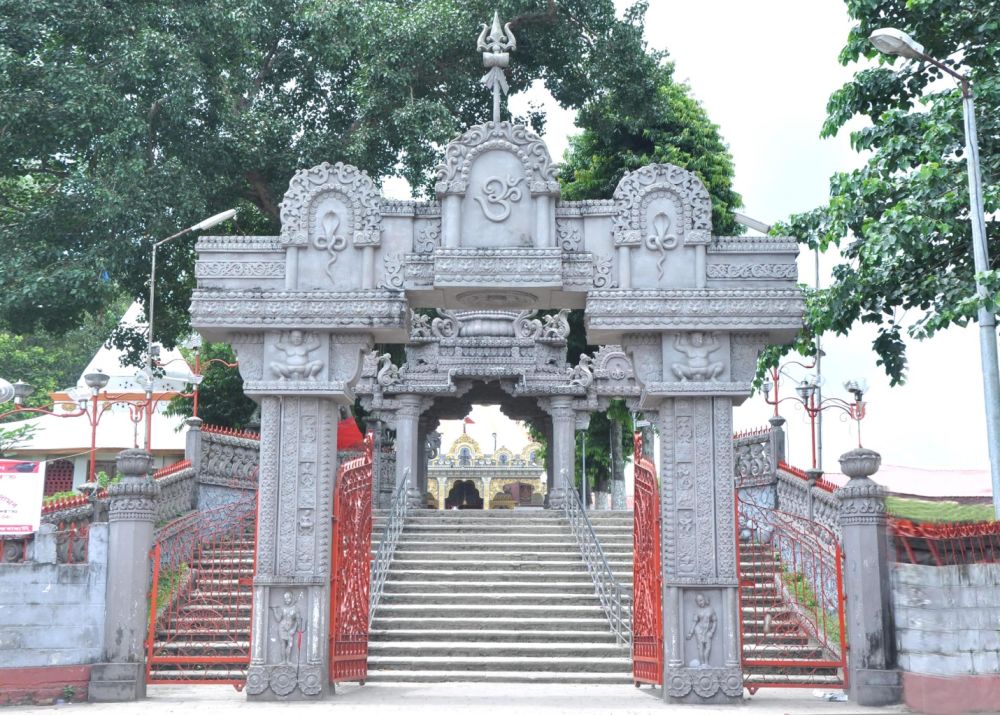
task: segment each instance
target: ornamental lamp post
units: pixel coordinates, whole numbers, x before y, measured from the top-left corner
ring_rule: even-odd
[[[92,413],[87,415],[91,425],[91,437],[87,483],[95,483],[96,453],[96,433],[99,420],[98,411],[98,402],[100,391],[106,387],[110,379],[109,375],[99,370],[84,375],[84,381],[92,393],[89,400]],[[87,407],[87,401],[85,397],[78,401],[81,410],[85,411]]]
[[[866,381],[859,379],[850,380],[844,383],[844,388],[853,397],[852,401],[836,398],[821,398],[819,381],[815,377],[801,380],[795,387],[796,396],[780,398],[778,388],[780,369],[772,369],[771,375],[766,378],[761,386],[766,403],[775,407],[775,417],[779,416],[778,404],[788,401],[796,402],[804,409],[810,420],[812,460],[812,471],[820,472],[821,468],[818,462],[817,437],[817,420],[826,409],[836,408],[845,413],[846,417],[856,422],[858,431],[858,447],[861,448],[861,420],[865,417],[867,406],[863,399],[864,394],[867,390]],[[773,389],[774,399],[770,397]]]
[[[151,439],[152,402],[154,353],[154,320],[157,253],[159,247],[189,233],[205,230],[233,218],[237,214],[237,209],[229,209],[206,219],[153,244],[152,248],[150,278],[150,290],[148,308],[148,324],[146,372],[147,377],[146,392],[146,426],[144,444],[144,448],[148,451]]]
[[[980,343],[984,390],[988,447],[991,469],[992,492],[996,516],[1000,519],[1000,373],[998,369],[998,356],[995,315],[987,307],[988,291],[980,277],[990,266],[986,239],[979,150],[971,79],[943,62],[928,55],[923,46],[906,33],[896,28],[884,28],[873,31],[868,40],[882,53],[927,62],[958,81],[963,100],[965,148],[970,200],[970,217],[972,236],[976,291],[979,302],[977,319],[980,327]]]

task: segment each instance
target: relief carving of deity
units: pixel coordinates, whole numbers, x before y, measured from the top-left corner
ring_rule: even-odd
[[[280,380],[314,380],[323,367],[323,363],[318,360],[310,360],[308,356],[320,346],[319,338],[314,334],[304,332],[300,330],[291,330],[279,340],[274,348],[286,354],[285,362],[272,362],[270,367]]]
[[[720,361],[710,362],[709,355],[721,347],[718,337],[715,333],[707,333],[700,331],[696,331],[688,333],[676,335],[674,343],[676,350],[687,356],[687,363],[676,363],[672,365],[672,370],[675,376],[682,382],[690,380],[697,381],[715,381],[724,370],[724,363]]]

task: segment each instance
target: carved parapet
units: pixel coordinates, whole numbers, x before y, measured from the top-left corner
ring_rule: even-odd
[[[230,333],[247,331],[305,329],[320,332],[341,332],[372,333],[378,341],[405,342],[409,331],[409,310],[405,296],[398,291],[382,290],[364,290],[340,292],[313,291],[216,290],[198,288],[192,294],[191,323],[207,340],[228,341]]]
[[[123,476],[122,480],[109,486],[108,493],[110,503],[109,522],[130,521],[146,521],[152,523],[156,518],[156,498],[160,491],[160,485],[148,477],[148,473],[153,459],[145,450],[133,449],[122,450],[117,457],[117,469]]]
[[[530,286],[560,287],[562,283],[562,250],[557,248],[448,248],[434,251],[434,288],[461,287],[497,288]],[[465,307],[476,309],[511,306],[475,302]]]
[[[835,494],[840,504],[838,519],[841,526],[846,526],[870,524],[883,525],[886,519],[885,489],[873,481],[869,477],[877,471],[881,461],[880,455],[872,450],[861,448],[849,451],[840,457],[841,468],[844,474],[850,477],[848,484],[838,489]]]
[[[588,295],[585,319],[588,331],[588,340],[602,342],[620,342],[623,335],[629,333],[694,330],[739,331],[767,331],[772,341],[790,340],[801,326],[804,309],[803,296],[798,289],[768,289],[686,290],[595,290]]]

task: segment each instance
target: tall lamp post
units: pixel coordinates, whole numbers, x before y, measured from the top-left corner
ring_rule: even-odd
[[[153,244],[152,248],[150,278],[150,290],[148,308],[148,325],[146,372],[147,381],[146,388],[147,410],[144,449],[149,450],[151,439],[153,376],[154,356],[153,349],[157,252],[159,247],[189,233],[201,231],[215,226],[234,217],[237,213],[236,209],[229,209],[206,219]]]
[[[985,306],[988,296],[986,287],[979,278],[980,274],[989,270],[989,260],[986,239],[979,150],[971,79],[948,65],[928,55],[923,46],[903,31],[893,28],[884,28],[874,31],[869,38],[870,42],[882,53],[930,63],[959,82],[963,100],[965,150],[968,178],[976,290],[980,303],[977,317],[980,329],[980,343],[989,454],[991,467],[992,491],[996,516],[1000,519],[1000,373],[998,369],[998,356],[995,314]]]

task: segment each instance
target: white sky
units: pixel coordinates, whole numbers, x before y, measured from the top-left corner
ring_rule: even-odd
[[[736,166],[736,189],[744,198],[744,213],[768,224],[824,203],[831,173],[860,166],[861,158],[850,148],[846,131],[834,139],[819,139],[827,97],[850,77],[853,70],[836,62],[850,26],[842,0],[759,0],[755,2],[701,0],[697,3],[651,0],[646,20],[647,39],[653,48],[668,49],[676,67],[676,78],[689,84],[730,147]],[[891,389],[870,348],[873,331],[861,327],[850,336],[824,339],[825,396],[846,396],[840,385],[848,378],[864,377],[869,384],[868,415],[862,424],[864,445],[882,453],[885,464],[986,469],[988,462],[976,327],[951,330],[930,341],[910,344],[908,384]],[[511,98],[514,113],[525,111],[528,101],[542,102],[549,116],[545,138],[553,157],[561,157],[573,128],[573,113],[561,109],[541,87]],[[824,468],[837,471],[836,456],[856,445],[857,435],[835,409],[824,416]],[[801,411],[786,403],[781,411],[788,421],[790,462],[804,467],[809,465],[809,425]],[[499,444],[521,442],[513,425],[505,427],[496,409],[476,412],[478,432],[500,432]],[[765,425],[771,410],[758,395],[735,411],[736,429]],[[806,251],[800,257],[800,279],[812,284],[814,257]],[[392,180],[385,187],[387,195],[406,194],[405,187]],[[827,280],[833,258],[823,257],[823,281]],[[446,430],[445,445],[462,429],[457,425]],[[483,440],[483,446],[490,452],[492,438]],[[630,3],[615,0],[620,10]],[[496,428],[484,424],[496,418]]]

